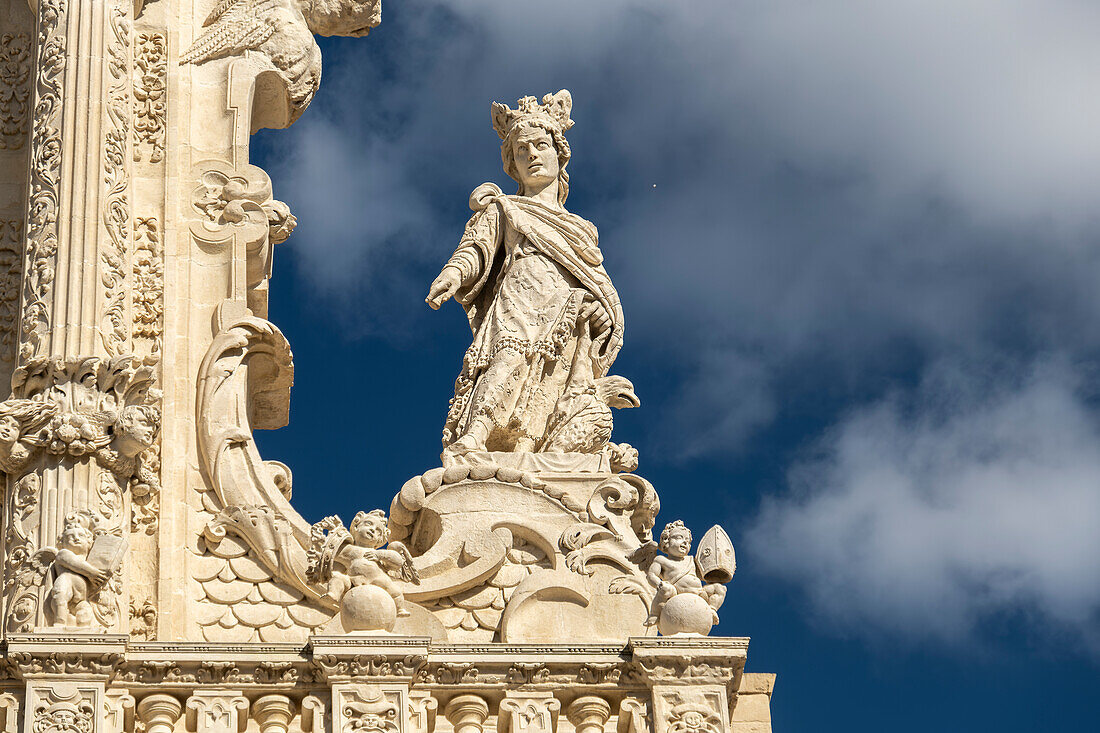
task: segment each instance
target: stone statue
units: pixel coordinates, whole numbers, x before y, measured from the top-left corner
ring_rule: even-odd
[[[390,542],[390,534],[385,513],[380,510],[368,512],[359,512],[352,521],[349,529],[345,529],[338,517],[330,517],[315,525],[308,575],[327,586],[326,596],[339,606],[345,627],[351,630],[377,630],[390,631],[397,617],[410,616],[402,589],[390,574],[395,574],[408,583],[418,584],[419,578],[408,549],[400,542]]]
[[[286,86],[292,107],[289,124],[296,120],[308,105],[319,86],[321,73],[321,53],[313,35],[358,37],[367,35],[381,21],[381,0],[219,0],[203,24],[205,30],[180,59],[181,64],[190,63],[199,64],[216,59],[242,55],[247,51],[254,51],[269,62]]]
[[[600,452],[607,444],[611,428],[609,407],[632,407],[639,402],[628,379],[606,377],[623,340],[623,314],[616,291],[604,269],[595,225],[563,208],[568,194],[570,149],[564,133],[572,127],[570,94],[565,89],[538,102],[534,97],[523,97],[515,110],[497,102],[492,105],[492,124],[502,141],[501,155],[505,172],[520,184],[517,195],[506,195],[493,183],[482,184],[470,196],[474,213],[455,252],[430,287],[426,301],[435,310],[453,296],[465,309],[474,335],[456,383],[443,435],[444,451],[456,456],[473,451],[553,452]]]
[[[95,519],[88,511],[70,513],[66,518],[52,567],[53,583],[46,598],[46,611],[52,626],[63,627],[90,627],[95,620],[93,599],[117,568],[124,550],[124,542],[121,537],[95,533]]]
[[[657,590],[652,600],[647,625],[656,625],[663,635],[682,633],[709,634],[710,627],[719,621],[717,612],[724,602],[726,590],[723,584],[731,579],[734,571],[732,544],[723,530],[717,525],[709,531],[700,544],[700,556],[691,556],[692,533],[681,520],[677,520],[666,525],[661,534],[658,548],[663,555],[656,555],[650,563],[646,574],[649,582]],[[705,568],[702,557],[704,550],[709,564]],[[722,582],[707,582],[718,577]],[[717,562],[708,561],[717,555]],[[677,598],[681,599],[670,605],[670,601]]]

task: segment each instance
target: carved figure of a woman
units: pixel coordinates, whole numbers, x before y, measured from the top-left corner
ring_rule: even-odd
[[[504,195],[494,183],[481,184],[470,197],[473,215],[457,248],[429,289],[427,303],[435,309],[453,296],[465,309],[474,335],[455,386],[443,436],[445,450],[454,454],[486,450],[528,452],[550,450],[598,451],[610,435],[610,410],[595,442],[587,448],[554,445],[554,436],[580,408],[576,400],[586,396],[616,407],[637,404],[628,380],[618,378],[616,394],[597,394],[597,388],[617,355],[623,339],[623,315],[617,294],[603,266],[596,226],[567,210],[569,146],[564,133],[572,126],[570,94],[563,90],[538,102],[533,96],[520,99],[516,110],[495,102],[492,108],[493,126],[502,141],[501,154],[505,172],[520,184],[517,195]]]

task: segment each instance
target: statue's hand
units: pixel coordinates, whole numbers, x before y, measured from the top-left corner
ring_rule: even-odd
[[[461,284],[461,275],[457,268],[449,265],[444,268],[431,285],[425,302],[433,309],[439,309],[442,304],[454,296]]]
[[[586,298],[580,312],[580,319],[589,321],[591,325],[593,337],[597,341],[611,330],[612,324],[611,318],[602,304],[593,299]]]

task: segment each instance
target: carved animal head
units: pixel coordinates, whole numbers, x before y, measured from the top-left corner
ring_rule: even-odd
[[[636,407],[640,406],[640,401],[634,391],[634,387],[631,381],[621,376],[608,376],[595,380],[596,396],[608,406],[619,409]]]
[[[344,36],[359,37],[367,35],[369,31],[381,23],[381,0],[299,0],[299,7],[311,31],[315,34],[323,36]]]

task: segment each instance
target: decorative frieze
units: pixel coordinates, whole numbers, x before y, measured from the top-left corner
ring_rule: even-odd
[[[127,167],[131,105],[130,100],[129,63],[130,30],[126,4],[130,0],[115,0],[108,9],[110,37],[107,46],[107,65],[111,78],[105,108],[108,120],[108,128],[104,141],[103,179],[106,187],[102,214],[109,241],[102,251],[100,280],[105,292],[105,304],[100,333],[103,346],[109,355],[116,356],[126,351],[128,341],[126,280],[128,272],[130,217],[128,193],[129,179]]]
[[[151,164],[163,161],[165,149],[165,126],[167,103],[167,40],[164,34],[155,32],[144,32],[137,37],[134,53],[135,74],[132,90],[134,102],[134,130],[133,161],[148,160]]]
[[[38,5],[38,55],[36,73],[29,191],[27,244],[25,250],[22,285],[22,310],[20,318],[20,357],[30,358],[39,352],[51,321],[51,314],[47,299],[52,289],[56,266],[55,258],[58,245],[57,232],[62,141],[60,130],[63,74],[66,64],[66,39],[59,29],[61,19],[67,12],[66,0],[39,0]]]
[[[17,150],[23,147],[26,134],[26,125],[28,120],[31,72],[31,61],[33,53],[29,35],[25,33],[5,33],[0,38],[0,150]]]
[[[0,362],[11,364],[15,358],[15,345],[18,334],[18,323],[17,318],[22,267],[23,221],[19,219],[0,219]]]

